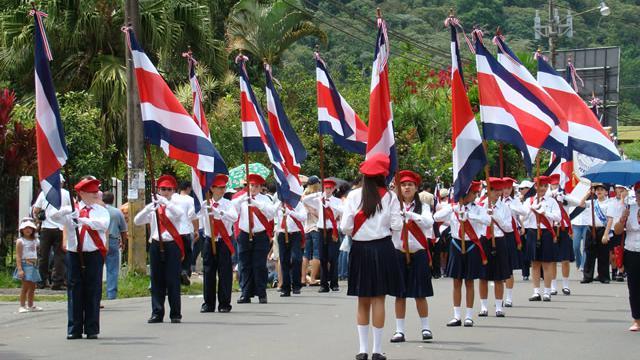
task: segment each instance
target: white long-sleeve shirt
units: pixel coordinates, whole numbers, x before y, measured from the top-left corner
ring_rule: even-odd
[[[221,216],[214,211],[208,211],[206,207],[202,207],[198,215],[199,219],[199,223],[206,237],[211,237],[211,227],[212,223],[210,220],[209,216],[213,216],[214,218],[222,221],[229,235],[233,237],[233,226],[238,218],[238,212],[229,199],[221,198],[218,200],[210,199],[208,205],[214,208],[221,212]],[[219,236],[215,241],[219,240]]]
[[[302,201],[307,205],[312,207],[317,210],[318,215],[317,228],[320,229],[326,228],[327,229],[333,229],[333,224],[328,218],[326,221],[326,226],[325,228],[324,214],[322,206],[324,193],[319,192],[317,193],[311,194],[303,198]],[[324,203],[332,209],[334,216],[337,222],[339,221],[339,217],[343,214],[343,204],[341,200],[334,196],[330,196],[329,198],[324,197]]]
[[[239,215],[239,226],[240,230],[249,233],[249,221],[248,198],[246,194],[231,201]],[[262,194],[258,194],[251,198],[251,205],[254,206],[263,213],[268,221],[274,220],[276,208],[272,201],[268,196]],[[253,216],[253,227],[252,231],[255,233],[265,231],[266,229],[255,214]]]
[[[365,220],[356,234],[352,234],[354,227],[354,221],[355,215],[359,212],[362,196],[362,188],[350,191],[345,201],[342,216],[340,223],[340,228],[344,234],[352,236],[352,239],[356,241],[367,241],[381,239],[391,235],[391,231],[400,231],[402,227],[402,220],[400,212],[400,204],[396,195],[391,192],[387,192],[381,199],[381,208],[372,216]]]
[[[520,216],[525,216],[526,212],[519,198],[506,197],[501,200],[508,208],[510,212],[512,218],[518,225]],[[512,221],[510,220],[508,224],[503,228],[505,232],[513,232],[514,230]]]
[[[547,218],[552,225],[561,219],[561,215],[559,207],[555,199],[554,199],[546,195],[540,199],[541,209],[537,211],[539,212],[544,209],[544,214],[540,215]],[[523,225],[526,229],[537,229],[538,225],[536,214],[533,209],[538,205],[538,200],[537,195],[525,200],[523,204],[524,208],[528,213],[524,216]],[[544,229],[545,227],[541,222],[540,226]]]
[[[465,222],[465,226],[471,225],[478,238],[484,234],[487,226],[491,223],[491,219],[484,208],[472,203],[465,205],[458,204],[454,206],[449,204],[443,205],[443,207],[434,214],[435,221],[450,221],[451,233],[453,238],[460,240],[460,222],[455,214],[461,210],[463,210],[467,217]],[[471,240],[465,231],[464,236],[464,240]]]
[[[302,202],[298,202],[297,206],[292,210],[288,211],[286,224],[288,233],[293,233],[301,231],[297,224],[294,222],[294,218],[298,221],[303,225],[303,229],[301,230],[304,232],[304,222],[307,217],[307,212],[305,206]],[[283,221],[283,217],[285,214],[284,207],[284,203],[278,201],[276,204],[276,216],[275,225],[276,232],[280,233],[284,233],[284,230],[282,226]]]
[[[41,224],[41,228],[46,229],[56,229],[63,230],[64,225],[53,220],[54,214],[58,212],[46,199],[44,193],[40,192],[33,206],[41,209],[45,214],[45,218]],[[69,193],[66,189],[61,189],[61,208],[65,206],[71,206],[71,201]]]
[[[88,205],[81,201],[78,206],[78,212],[88,206],[89,210],[88,217],[78,218],[79,234],[83,224],[94,230],[96,230],[105,248],[108,247],[107,231],[110,223],[110,218],[108,210],[98,204]],[[77,241],[75,229],[76,226],[74,222],[71,214],[73,210],[70,205],[60,207],[60,211],[51,212],[52,220],[63,225],[67,239],[67,251],[77,252]],[[84,252],[90,252],[98,250],[98,248],[87,231],[84,236],[82,250]]]
[[[177,208],[180,209],[181,214],[180,219],[176,227],[181,235],[188,235],[194,232],[193,222],[198,216],[195,212],[194,200],[192,196],[175,193],[172,196],[171,201],[176,204]]]
[[[512,228],[511,217],[512,215],[511,210],[507,204],[503,201],[499,199],[495,204],[493,209],[493,213],[491,216],[493,222],[495,222],[493,225],[493,232],[495,237],[503,237],[505,232],[513,232]],[[487,201],[485,205],[485,210],[488,207],[489,201]],[[487,236],[486,232],[484,236]],[[485,227],[485,231],[487,230]]]
[[[592,202],[589,200],[585,201],[585,209],[583,212],[584,217],[585,225],[590,226],[595,223],[596,227],[606,227],[606,218],[608,214],[608,210],[611,205],[610,199],[605,199],[604,201],[594,200],[593,204],[594,206],[593,217],[591,208]],[[604,223],[599,216],[596,210],[598,207],[602,212],[605,217]]]
[[[153,203],[148,203],[134,218],[134,225],[141,225],[150,224],[150,232],[149,243],[153,240],[159,240],[155,208]],[[180,220],[181,212],[179,208],[175,204],[168,200],[158,196],[161,205],[166,206],[165,213],[167,217],[176,228]],[[161,241],[166,242],[175,241],[167,229],[161,233]]]
[[[433,225],[434,221],[428,204],[422,203],[422,213],[420,214],[414,212],[415,206],[415,202],[410,204],[404,204],[406,221],[412,220],[417,224],[428,239],[433,236]],[[408,242],[409,252],[413,253],[424,248],[410,232],[408,232]],[[395,248],[402,251],[404,251],[401,236],[402,228],[398,231],[392,231],[392,238]]]

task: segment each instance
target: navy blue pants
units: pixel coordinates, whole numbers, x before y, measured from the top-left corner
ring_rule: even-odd
[[[286,241],[284,232],[278,234],[279,255],[282,277],[282,286],[281,288],[283,292],[290,292],[293,286],[293,290],[299,290],[301,287],[301,266],[302,260],[301,237],[301,233],[299,232],[288,233],[288,244]]]
[[[605,227],[595,227],[595,239],[592,235],[592,227],[588,228],[585,243],[585,247],[586,259],[584,265],[584,279],[589,280],[593,280],[597,259],[598,280],[610,280],[609,265],[609,248],[607,244],[603,244],[601,240],[604,234]]]
[[[68,251],[66,255],[67,277],[68,317],[68,335],[81,335],[83,332],[88,335],[96,335],[100,333],[99,324],[99,317],[100,301],[102,293],[102,278],[104,259],[102,255],[99,251],[89,252],[84,252],[83,257],[85,268],[81,270],[79,255],[75,252]]]
[[[152,314],[164,319],[165,309],[165,297],[168,298],[171,319],[181,319],[180,277],[181,271],[181,253],[179,247],[174,241],[164,242],[164,262],[161,258],[159,241],[152,241],[149,251],[151,274],[151,286]]]
[[[191,268],[193,253],[192,245],[193,235],[191,234],[187,234],[185,235],[180,235],[183,241],[185,254],[184,258],[181,263],[182,273],[184,273],[190,277],[192,273]]]
[[[636,252],[625,250],[624,253],[624,267],[627,274],[627,282],[629,293],[629,299],[631,311],[631,314],[634,320],[640,320],[640,252]]]
[[[321,273],[321,286],[326,287],[338,287],[338,259],[340,242],[334,241],[332,237],[332,230],[327,228],[325,233],[322,229],[318,229],[320,240],[320,251]]]
[[[203,291],[204,303],[211,309],[215,309],[216,303],[216,292],[219,303],[218,309],[226,308],[231,309],[231,300],[233,273],[231,257],[231,253],[226,244],[222,241],[216,241],[216,255],[214,256],[212,252],[211,239],[207,236],[204,240],[202,251],[203,265]]]
[[[268,273],[266,264],[269,251],[271,245],[266,231],[254,233],[252,240],[249,240],[249,234],[241,230],[238,240],[238,249],[240,276],[240,283],[242,296],[248,298],[255,296],[262,297],[266,297],[266,288]]]

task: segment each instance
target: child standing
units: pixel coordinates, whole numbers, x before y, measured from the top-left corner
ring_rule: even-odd
[[[36,226],[31,218],[24,218],[21,222],[19,227],[20,235],[16,243],[16,267],[13,277],[17,280],[22,280],[22,287],[20,295],[20,306],[18,312],[23,313],[34,311],[41,311],[43,309],[34,305],[34,295],[36,284],[42,280],[37,267],[37,258],[39,242],[36,236]]]

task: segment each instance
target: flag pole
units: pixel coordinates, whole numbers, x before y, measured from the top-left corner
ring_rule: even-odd
[[[504,176],[504,165],[503,148],[503,144],[501,143],[499,143],[499,157],[500,173],[500,177],[503,178]],[[485,151],[486,153],[486,150]]]
[[[153,200],[157,202],[157,194],[155,181],[153,161],[152,162],[150,142],[145,141],[145,147],[146,155],[148,162],[148,168],[151,178],[151,191]],[[165,261],[165,252],[164,245],[162,239],[162,234],[160,228],[160,222],[158,209],[157,206],[155,210],[156,226],[158,237],[161,263]]]
[[[67,176],[67,181],[65,181],[67,190],[69,194],[71,210],[72,212],[76,210],[75,207],[76,204],[72,195],[73,193],[73,189],[70,184],[71,182],[71,173],[68,161],[65,167],[65,172]],[[81,267],[82,273],[85,269],[84,257],[82,251],[77,251],[77,244],[79,244],[80,238],[80,232],[78,227],[74,226],[76,237],[76,252],[78,253],[79,261]],[[35,10],[35,4],[34,7]]]
[[[321,202],[323,222],[323,239],[326,239],[326,223],[325,208],[324,185],[325,176],[324,171],[324,152],[323,135],[320,129],[320,121],[318,125],[319,145],[319,169],[321,189]],[[317,43],[315,47],[316,60],[320,60],[319,46]]]
[[[489,179],[490,175],[490,171],[488,161],[484,168],[485,176],[487,188],[487,209],[493,210],[494,205],[491,199],[491,187]],[[496,246],[494,230],[493,217],[490,224],[491,238],[492,254],[496,254]],[[486,140],[483,140],[483,145],[485,153],[488,154],[488,145]]]
[[[536,193],[538,204],[540,204],[541,198],[540,194],[537,191],[537,190],[540,186],[540,151],[541,153],[540,149],[536,155],[536,188],[537,195]],[[540,242],[541,236],[541,228],[539,216],[536,212],[537,228],[537,242]]]
[[[249,241],[253,241],[253,227],[254,223],[253,214],[251,210],[251,197],[249,179],[249,156],[247,151],[245,147],[243,147],[243,151],[245,167],[245,184],[247,196],[248,212],[249,237]],[[242,57],[242,50],[239,50],[239,56]]]
[[[211,193],[209,188],[206,193],[206,204],[204,208],[206,218],[207,216],[209,220],[209,226],[211,238],[211,248],[213,256],[217,256],[217,251],[216,247],[215,242],[217,238],[214,239],[215,235],[215,231],[216,229],[213,215],[209,215],[207,208],[208,204],[209,206],[211,202]]]

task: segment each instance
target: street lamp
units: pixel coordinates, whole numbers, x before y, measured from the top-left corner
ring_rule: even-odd
[[[606,16],[610,15],[611,11],[609,7],[606,5],[604,1],[600,3],[600,5],[599,9],[602,16]]]

